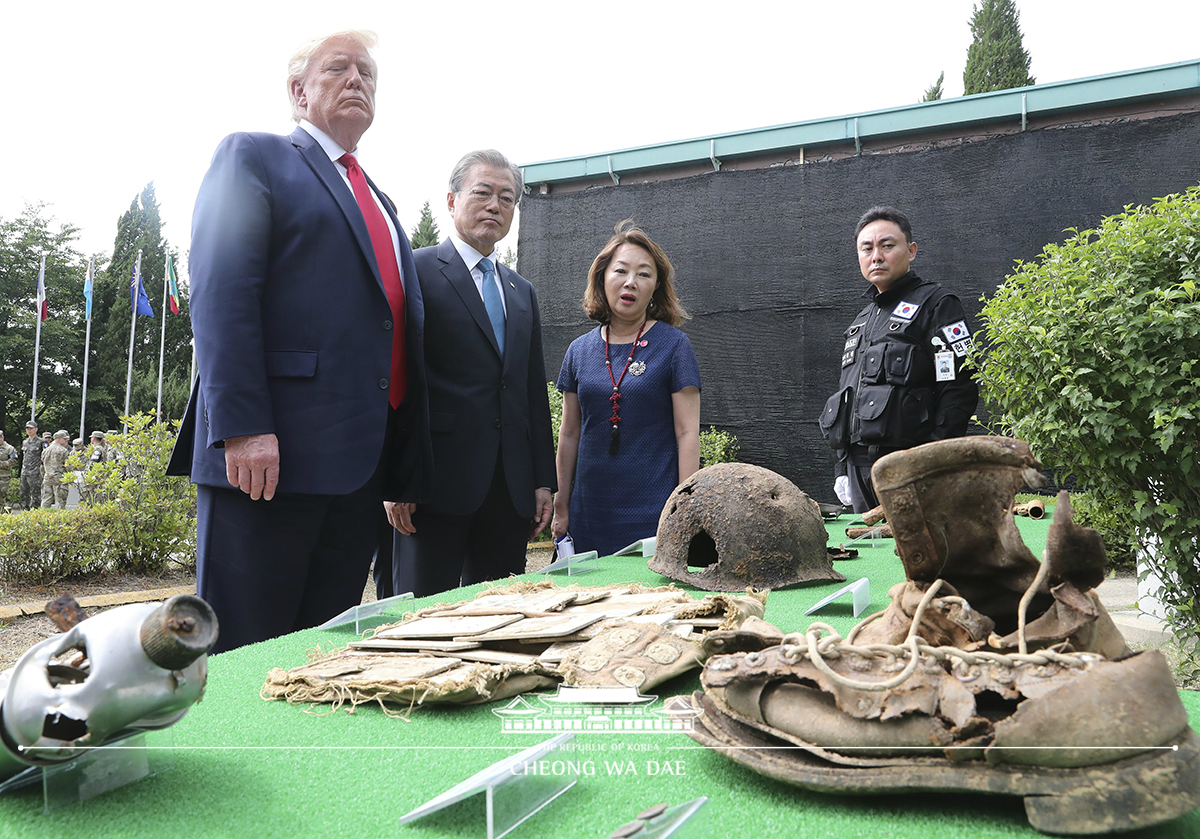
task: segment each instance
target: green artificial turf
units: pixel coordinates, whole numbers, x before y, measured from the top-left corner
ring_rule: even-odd
[[[43,816],[41,790],[27,789],[0,796],[0,837],[234,837],[411,837],[467,839],[484,835],[482,796],[407,826],[399,817],[476,772],[518,750],[547,739],[546,734],[504,734],[492,706],[418,708],[406,719],[389,718],[376,706],[361,706],[353,713],[263,701],[258,693],[270,668],[302,665],[308,648],[342,646],[352,637],[344,632],[310,630],[212,657],[207,695],[171,732],[174,768],[55,815]],[[1027,824],[1020,798],[981,795],[923,794],[850,797],[809,792],[758,775],[678,734],[578,734],[571,759],[582,773],[576,786],[510,834],[514,837],[603,837],[650,805],[709,796],[698,837],[909,839],[1030,837],[1039,835]],[[844,633],[856,622],[846,597],[809,619],[802,611],[842,584],[827,584],[771,592],[765,617],[786,630],[802,629],[818,618]],[[889,539],[836,566],[851,582],[865,575],[871,580],[872,611],[886,606],[888,588],[904,576]],[[627,581],[660,584],[671,582],[648,570],[642,557],[596,559],[595,572],[571,578],[553,576],[561,584],[601,585]],[[1200,811],[1141,834],[1159,839],[1200,837]],[[1027,544],[1039,555],[1049,522],[1019,522]],[[699,685],[697,676],[688,674],[658,688],[659,696],[690,693]],[[482,585],[413,602],[412,608],[472,597]],[[1200,718],[1200,693],[1180,692],[1194,725]],[[845,518],[829,526],[835,544],[844,540]]]

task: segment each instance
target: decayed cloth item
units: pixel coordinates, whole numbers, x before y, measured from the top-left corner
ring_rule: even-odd
[[[646,691],[682,672],[701,665],[706,655],[701,641],[708,631],[734,631],[748,618],[762,619],[766,594],[751,592],[743,595],[713,594],[698,600],[672,586],[652,588],[633,583],[603,587],[559,586],[550,581],[524,582],[487,589],[474,599],[424,608],[393,624],[377,627],[346,649],[312,653],[308,664],[288,670],[272,668],[262,689],[262,697],[298,703],[330,703],[333,710],[372,701],[392,715],[425,704],[474,704],[496,701],[558,684],[630,686]]]

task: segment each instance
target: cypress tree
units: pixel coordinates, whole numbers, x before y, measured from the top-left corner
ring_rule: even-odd
[[[177,252],[169,248],[162,236],[162,222],[153,183],[132,200],[129,210],[120,218],[111,261],[105,272],[98,272],[95,281],[87,421],[101,428],[120,428],[118,417],[124,409],[131,312],[131,276],[139,248],[142,252],[141,275],[155,317],[137,317],[134,346],[134,367],[130,412],[151,411],[156,403],[161,318],[166,317],[163,410],[165,418],[180,418],[186,405],[191,362],[191,329],[185,284],[180,277],[180,316],[162,310],[165,258],[170,251],[179,277],[183,272]]]
[[[421,212],[420,218],[417,224],[413,229],[410,236],[410,244],[413,249],[435,245],[440,242],[440,234],[436,223],[432,215],[430,203],[426,201]]]
[[[968,53],[963,78],[966,95],[1021,87],[1035,84],[1035,79],[1029,73],[1031,57],[1024,48],[1019,22],[1019,13],[1013,0],[984,0],[975,7],[969,24],[973,37]]]
[[[944,70],[942,71],[935,83],[926,89],[921,102],[938,101],[942,99],[943,93]]]

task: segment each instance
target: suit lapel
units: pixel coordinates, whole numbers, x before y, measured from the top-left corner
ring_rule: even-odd
[[[475,322],[487,338],[495,352],[500,355],[499,347],[480,293],[470,272],[449,238],[438,246],[438,257],[442,265],[442,273],[460,298]]]
[[[524,330],[528,330],[527,324],[532,323],[532,314],[529,296],[519,292],[513,279],[514,273],[507,266],[497,263],[505,301],[506,311],[506,347],[515,338],[520,341],[519,334]],[[506,359],[511,354],[506,354]]]
[[[354,195],[346,185],[336,167],[322,148],[303,128],[296,128],[290,139],[303,158],[328,190],[346,217],[356,240],[372,271],[378,287],[386,294],[367,227]]]

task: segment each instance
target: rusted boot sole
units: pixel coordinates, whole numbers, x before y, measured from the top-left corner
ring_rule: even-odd
[[[1028,822],[1040,832],[1056,835],[1090,835],[1118,832],[1160,824],[1200,807],[1200,737],[1190,728],[1162,747],[1113,763],[1071,769],[1015,765],[990,766],[982,762],[953,762],[944,758],[915,758],[909,763],[885,766],[843,766],[825,760],[796,743],[778,738],[757,725],[730,717],[700,690],[689,697],[693,709],[700,712],[689,735],[697,742],[761,774],[816,792],[847,794],[882,794],[920,791],[986,793],[1023,796]]]

